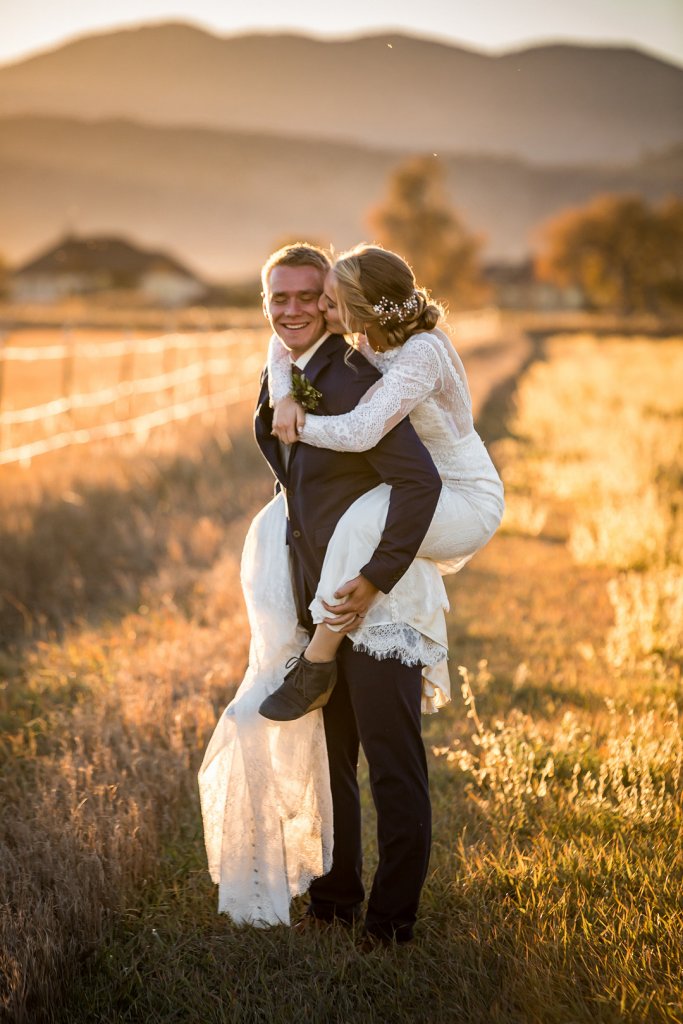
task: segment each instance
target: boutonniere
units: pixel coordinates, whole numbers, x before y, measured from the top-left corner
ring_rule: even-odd
[[[313,412],[317,408],[319,401],[322,397],[322,393],[316,389],[303,373],[294,373],[292,377],[291,397],[298,403],[308,412]]]

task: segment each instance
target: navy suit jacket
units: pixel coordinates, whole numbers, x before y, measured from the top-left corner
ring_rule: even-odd
[[[273,410],[269,406],[267,373],[264,369],[255,420],[255,438],[286,496],[288,513],[287,540],[291,550],[295,593],[301,622],[311,628],[308,606],[316,591],[327,545],[340,518],[357,497],[383,482],[393,487],[384,532],[370,561],[361,570],[362,574],[381,590],[388,593],[412,563],[428,529],[443,485],[430,455],[406,417],[372,449],[364,453],[338,452],[298,442],[291,447],[288,467],[284,465],[278,440],[271,435]],[[381,375],[361,354],[349,348],[341,335],[332,335],[322,344],[306,365],[305,376],[323,394],[313,415],[337,415],[351,410]]]

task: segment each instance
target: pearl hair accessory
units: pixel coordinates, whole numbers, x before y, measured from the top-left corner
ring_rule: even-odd
[[[405,301],[400,305],[391,301],[387,297],[382,296],[377,304],[372,307],[374,312],[378,315],[380,325],[384,325],[394,318],[396,318],[401,322],[416,314],[418,309],[418,303],[417,296],[414,292],[411,297]]]

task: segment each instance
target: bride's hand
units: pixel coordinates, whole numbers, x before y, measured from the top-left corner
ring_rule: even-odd
[[[275,405],[273,417],[272,434],[285,444],[292,444],[299,440],[299,434],[303,428],[305,420],[305,410],[289,395],[287,395]]]

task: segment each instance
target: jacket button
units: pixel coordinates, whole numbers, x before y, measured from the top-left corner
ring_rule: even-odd
[[[293,530],[292,533],[293,537],[298,539],[299,538],[301,537],[301,534],[299,530]]]

